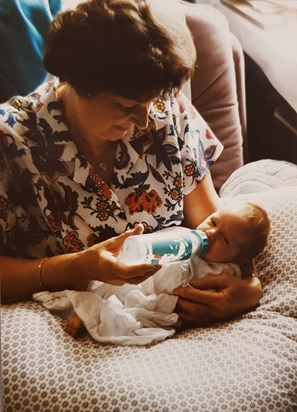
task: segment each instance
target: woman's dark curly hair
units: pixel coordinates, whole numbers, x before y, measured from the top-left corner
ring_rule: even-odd
[[[175,94],[186,80],[193,74],[196,56],[193,42],[190,32],[181,15],[178,22],[170,17],[170,12],[157,14],[151,6],[151,0],[87,0],[77,6],[75,10],[68,10],[58,15],[52,22],[48,37],[44,60],[45,68],[52,74],[71,85],[80,96],[91,97],[103,92],[114,94],[137,101],[145,101],[157,95],[167,96]]]

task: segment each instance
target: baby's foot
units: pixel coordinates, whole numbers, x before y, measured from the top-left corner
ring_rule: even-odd
[[[85,327],[83,323],[77,314],[75,314],[74,313],[67,323],[66,327],[66,331],[68,334],[74,338],[76,338],[84,332],[86,331]]]

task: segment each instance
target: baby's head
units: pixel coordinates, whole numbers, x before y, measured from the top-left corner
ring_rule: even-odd
[[[207,260],[215,262],[236,262],[239,264],[245,264],[256,256],[263,250],[266,245],[270,226],[267,214],[262,208],[254,204],[241,201],[237,199],[229,199],[222,208],[215,212],[202,222],[197,228],[205,233],[208,238],[209,244],[203,256]]]

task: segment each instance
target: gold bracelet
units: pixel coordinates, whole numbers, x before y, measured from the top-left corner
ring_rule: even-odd
[[[44,263],[47,258],[43,258],[40,262],[38,266],[38,277],[39,283],[41,290],[45,290],[45,288],[42,277],[42,268]]]

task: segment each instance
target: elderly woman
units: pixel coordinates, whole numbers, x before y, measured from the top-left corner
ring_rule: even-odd
[[[7,302],[30,298],[33,293],[43,290],[82,289],[90,280],[98,280],[112,284],[139,283],[160,269],[150,264],[126,265],[120,262],[117,257],[124,239],[143,230],[149,232],[176,225],[196,228],[205,218],[219,207],[220,202],[213,186],[209,168],[221,153],[222,147],[207,125],[180,91],[182,85],[192,75],[195,64],[194,45],[189,31],[172,1],[144,0],[89,0],[57,16],[52,22],[44,58],[45,68],[59,80],[44,84],[27,97],[17,97],[0,106],[0,159],[1,169],[0,192],[0,263],[2,278],[2,299]],[[254,307],[261,295],[261,284],[253,275],[244,280],[223,274],[197,280],[193,288],[180,288],[174,292],[179,296],[177,308],[184,320],[198,324],[226,319]]]

